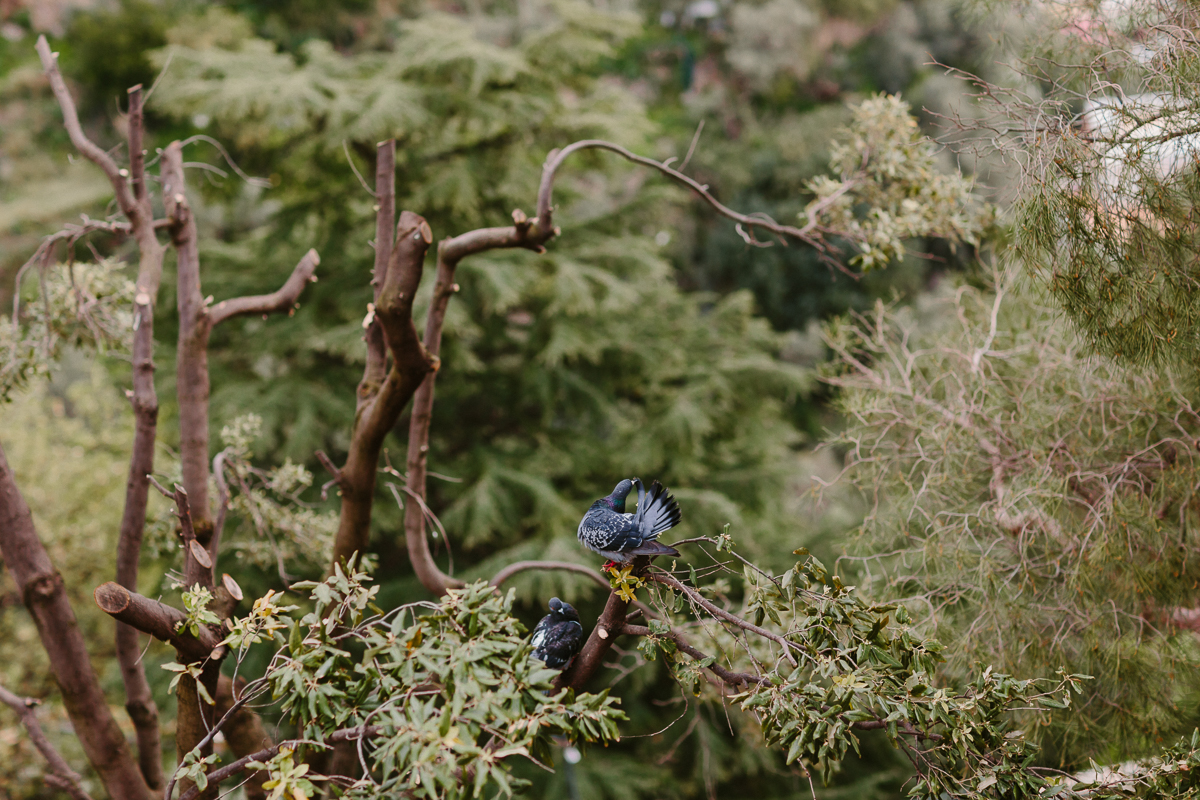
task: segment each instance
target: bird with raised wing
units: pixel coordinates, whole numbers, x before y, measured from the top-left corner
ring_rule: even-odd
[[[659,481],[655,480],[647,491],[639,478],[621,480],[610,495],[594,502],[581,521],[577,533],[580,542],[587,548],[608,558],[606,569],[617,563],[627,563],[637,556],[681,555],[678,551],[657,541],[659,535],[680,523],[681,512],[677,502]],[[635,513],[625,513],[625,500],[636,485],[638,492],[638,507]]]
[[[550,614],[543,617],[534,630],[531,641],[533,648],[532,656],[544,662],[547,667],[555,669],[566,669],[581,649],[584,641],[583,629],[577,611],[569,604],[553,596],[549,602]]]

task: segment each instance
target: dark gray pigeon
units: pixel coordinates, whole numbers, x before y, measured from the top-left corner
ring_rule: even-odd
[[[681,555],[677,550],[657,542],[658,535],[678,524],[681,514],[678,503],[656,479],[647,492],[639,478],[621,480],[610,495],[594,502],[581,521],[577,534],[580,541],[585,547],[610,559],[610,565],[615,562],[627,563],[637,556]],[[638,491],[638,507],[636,513],[625,513],[625,500],[636,484]]]
[[[580,650],[584,641],[583,629],[577,612],[571,605],[554,596],[549,602],[550,614],[542,618],[534,630],[531,641],[533,648],[532,656],[544,662],[546,666],[555,669],[566,669]]]

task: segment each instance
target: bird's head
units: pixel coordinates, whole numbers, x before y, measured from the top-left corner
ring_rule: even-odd
[[[552,613],[568,620],[579,621],[579,616],[577,611],[569,604],[553,596],[549,602],[549,608]]]
[[[615,487],[609,498],[614,510],[623,513],[624,511],[626,498],[632,490],[634,486],[634,482],[629,479],[624,479]]]

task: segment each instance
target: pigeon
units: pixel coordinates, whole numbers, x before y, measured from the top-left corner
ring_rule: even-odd
[[[678,551],[656,541],[660,534],[678,524],[681,514],[678,504],[659,481],[655,480],[647,492],[639,478],[621,480],[610,495],[594,502],[581,521],[577,534],[580,541],[585,547],[610,559],[606,569],[617,563],[627,563],[637,556],[681,555]],[[636,513],[625,513],[625,499],[636,484],[638,491],[638,507]]]
[[[550,614],[542,618],[534,630],[531,641],[533,648],[532,657],[543,661],[547,667],[554,669],[566,669],[581,649],[584,639],[583,631],[577,611],[569,604],[553,596],[549,602]]]

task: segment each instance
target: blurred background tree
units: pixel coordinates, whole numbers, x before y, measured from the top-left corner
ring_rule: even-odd
[[[375,140],[398,137],[400,204],[425,214],[438,237],[508,220],[513,207],[530,208],[544,154],[575,137],[601,136],[658,157],[691,155],[688,170],[731,206],[791,221],[809,199],[805,182],[828,167],[832,131],[850,119],[845,103],[877,90],[902,91],[914,106],[946,111],[964,92],[925,63],[934,58],[985,74],[991,62],[976,26],[950,2],[831,2],[582,4],[338,2],[176,2],[8,4],[0,28],[0,299],[10,302],[13,273],[51,223],[75,210],[101,216],[108,187],[89,169],[63,166],[69,147],[31,51],[35,31],[55,33],[64,68],[93,97],[88,132],[107,145],[120,141],[118,109],[131,82],[158,83],[148,106],[157,143],[201,133],[225,144],[238,167],[270,185],[243,182],[208,142],[194,143],[188,157],[217,169],[198,209],[207,278],[238,294],[281,282],[299,242],[322,252],[322,276],[291,321],[239,321],[242,330],[215,334],[212,360],[214,433],[251,407],[263,418],[253,457],[260,464],[303,463],[316,474],[306,499],[319,504],[315,449],[343,452],[354,408],[347,391],[361,372],[361,325],[370,296],[372,200],[353,173],[372,174]],[[465,578],[530,555],[579,559],[573,533],[580,511],[620,474],[660,477],[677,491],[689,532],[712,532],[728,521],[744,547],[768,567],[800,545],[834,556],[856,512],[851,502],[814,517],[800,503],[811,473],[835,474],[832,458],[805,449],[835,420],[810,370],[824,355],[814,322],[881,298],[913,298],[971,256],[930,241],[909,243],[915,256],[856,281],[802,247],[751,248],[722,220],[641,172],[599,156],[576,164],[557,194],[566,234],[547,255],[497,254],[464,263],[448,329],[431,445],[430,505],[455,536],[438,558]],[[731,731],[725,710],[705,705],[683,707],[666,673],[630,675],[621,688],[636,728],[646,732],[553,777],[530,774],[547,797],[716,796],[727,790],[782,797],[809,791],[808,780]],[[418,597],[399,536],[398,501],[381,481],[375,541],[387,604]],[[836,780],[855,796],[893,796],[907,772],[880,738]],[[517,582],[530,622],[551,592],[580,604],[586,617],[599,597],[586,583],[544,574]],[[279,585],[270,548],[259,548],[234,572],[250,592]],[[673,741],[666,770],[650,765],[644,742]],[[69,361],[56,378],[64,387],[95,378]],[[175,338],[174,309],[162,304],[159,340]],[[163,432],[170,441],[173,386],[163,384]],[[162,572],[146,571],[143,591],[157,594]],[[235,336],[253,348],[221,348]],[[39,480],[16,465],[24,486]],[[679,722],[659,734],[666,714]],[[43,525],[51,509],[34,504]]]

